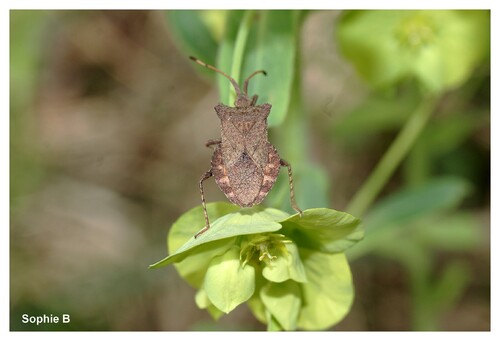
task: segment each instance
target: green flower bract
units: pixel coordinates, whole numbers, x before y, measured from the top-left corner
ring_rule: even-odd
[[[360,225],[360,220],[346,213],[324,208],[306,209],[302,216],[289,214],[279,210],[257,206],[249,209],[243,209],[227,203],[218,202],[207,205],[208,212],[213,222],[210,229],[198,237],[193,237],[203,226],[203,215],[201,206],[194,208],[181,216],[173,225],[168,236],[169,256],[149,267],[156,268],[173,263],[181,276],[191,285],[199,290],[195,299],[200,309],[206,309],[216,320],[224,313],[228,313],[245,301],[258,320],[268,325],[268,329],[289,330],[301,329],[316,330],[328,328],[336,324],[348,313],[355,295],[349,266],[343,251],[363,238],[364,233]]]

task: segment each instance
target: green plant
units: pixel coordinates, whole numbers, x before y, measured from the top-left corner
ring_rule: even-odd
[[[210,215],[217,218],[209,230],[197,238],[193,237],[200,227],[201,205],[182,215],[173,225],[169,233],[168,244],[171,255],[150,267],[155,268],[174,263],[180,275],[198,290],[195,301],[200,308],[207,309],[214,318],[230,312],[241,303],[247,302],[254,315],[271,330],[318,329],[326,328],[338,322],[349,311],[354,294],[349,266],[343,252],[363,237],[359,219],[345,213],[327,209],[307,209],[301,218],[296,214],[291,216],[280,210],[258,207],[244,209],[225,203],[212,203],[206,206]]]
[[[486,60],[489,52],[489,11],[346,11],[336,25],[336,36],[342,53],[374,91],[345,121],[336,122],[331,135],[342,143],[354,142],[361,146],[378,133],[397,129],[398,134],[380,161],[348,205],[346,211],[365,218],[369,239],[347,253],[354,260],[371,253],[396,259],[407,269],[412,282],[415,329],[435,329],[437,315],[456,300],[467,283],[467,270],[462,263],[450,263],[437,283],[431,283],[432,250],[450,243],[462,251],[477,245],[478,237],[475,220],[468,214],[463,215],[454,211],[469,192],[467,182],[459,178],[435,179],[432,159],[456,147],[476,128],[488,122],[482,117],[472,119],[463,110],[466,99],[475,93],[478,84],[470,81],[472,73]],[[348,266],[341,253],[363,236],[358,219],[348,214],[323,208],[306,210],[302,220],[275,209],[239,210],[233,206],[218,203],[209,205],[209,216],[220,217],[201,240],[190,239],[203,225],[201,209],[197,207],[183,215],[173,226],[169,235],[170,256],[152,266],[157,267],[177,262],[177,270],[190,284],[199,289],[196,300],[199,307],[207,309],[215,318],[246,301],[257,318],[268,325],[268,329],[323,329],[336,323],[348,312],[353,295]],[[228,72],[237,80],[259,69],[265,69],[270,76],[258,78],[250,84],[249,93],[259,94],[259,101],[274,104],[268,125],[280,128],[271,132],[281,154],[294,165],[297,199],[299,207],[328,207],[328,178],[324,169],[311,161],[309,154],[308,120],[303,113],[300,89],[299,31],[307,11],[217,11],[211,12],[174,11],[167,13],[175,35],[186,51]],[[341,294],[326,307],[314,304],[308,309],[309,282],[322,287],[322,278],[328,278],[330,286],[338,284]],[[406,188],[373,205],[390,178],[401,164],[405,171]],[[286,178],[281,177],[265,201],[268,206],[288,210]],[[224,104],[231,104],[235,98],[226,80],[219,77],[220,98]],[[452,97],[450,114],[433,118],[448,93],[456,93]],[[310,241],[323,240],[338,247],[331,249]],[[347,230],[337,219],[351,221]],[[332,278],[338,272],[343,274],[338,282]],[[192,29],[203,30],[203,34],[195,34]],[[451,283],[457,283],[453,290],[449,290]]]

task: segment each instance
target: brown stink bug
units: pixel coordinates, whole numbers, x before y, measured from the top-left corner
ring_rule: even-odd
[[[295,202],[293,186],[292,170],[290,164],[280,157],[275,147],[268,141],[267,130],[267,118],[271,109],[271,104],[256,105],[258,95],[249,97],[247,93],[248,83],[253,76],[260,73],[267,75],[264,70],[255,71],[245,80],[242,92],[234,79],[222,71],[195,58],[189,57],[195,62],[221,74],[229,80],[235,88],[236,94],[235,107],[230,107],[220,103],[214,107],[221,122],[221,139],[210,140],[206,143],[206,147],[215,146],[210,169],[200,179],[199,184],[202,203],[206,224],[204,228],[194,236],[197,237],[210,228],[209,220],[204,197],[203,182],[213,176],[218,186],[231,202],[242,207],[250,207],[261,203],[273,186],[278,176],[279,171],[282,166],[287,167],[289,179],[291,207],[302,216],[302,212]]]

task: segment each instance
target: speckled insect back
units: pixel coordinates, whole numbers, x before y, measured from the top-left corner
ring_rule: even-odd
[[[287,167],[289,179],[291,207],[302,216],[302,212],[295,202],[292,172],[290,164],[281,159],[275,147],[268,141],[267,130],[267,118],[271,109],[271,104],[256,105],[258,96],[254,95],[250,98],[247,93],[249,79],[260,73],[266,74],[264,70],[255,71],[245,80],[242,92],[234,79],[225,73],[193,57],[189,57],[195,62],[221,74],[230,80],[236,91],[235,107],[230,107],[220,103],[214,108],[221,122],[221,139],[210,140],[206,143],[206,147],[215,146],[210,169],[201,178],[199,184],[206,225],[195,237],[197,237],[210,228],[203,190],[203,181],[213,176],[218,186],[231,202],[242,207],[250,207],[261,203],[267,195],[276,181],[281,166]]]

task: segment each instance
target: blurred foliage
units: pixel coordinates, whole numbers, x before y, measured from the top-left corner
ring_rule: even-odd
[[[11,111],[17,114],[10,116],[10,134],[15,137],[10,140],[10,162],[11,172],[17,175],[10,178],[10,197],[11,201],[15,200],[18,196],[26,193],[39,183],[42,173],[41,162],[29,140],[29,136],[32,131],[31,115],[33,111],[33,105],[31,97],[36,89],[36,81],[40,74],[40,54],[32,52],[32,48],[37,45],[46,23],[48,12],[42,11],[33,11],[26,13],[18,11],[11,11],[10,16],[10,89],[10,101]]]
[[[298,29],[301,15],[301,11],[266,11],[262,12],[244,11],[218,11],[219,15],[210,11],[219,20],[202,20],[208,16],[204,11],[199,12],[191,11],[169,11],[170,26],[181,44],[186,45],[186,50],[195,54],[196,57],[230,74],[238,83],[257,70],[266,70],[268,77],[255,77],[249,84],[249,95],[257,94],[259,98],[258,103],[272,103],[273,111],[268,120],[269,127],[276,126],[282,123],[288,111],[292,93],[292,86],[294,79]],[[231,84],[223,76],[218,76],[221,103],[232,106],[235,98],[235,93]],[[224,34],[218,45],[205,46],[210,39],[202,35],[220,31],[220,23],[225,21]],[[206,25],[201,30],[199,26],[205,21]],[[193,40],[189,34],[196,36]]]
[[[11,329],[27,330],[18,318],[21,314],[72,313],[72,325],[33,327],[29,329],[112,330],[251,330],[261,328],[247,311],[236,308],[234,316],[223,316],[215,324],[195,306],[204,306],[204,296],[184,287],[174,271],[147,271],[144,265],[161,256],[165,227],[198,201],[197,180],[208,165],[210,156],[203,144],[217,128],[207,87],[196,79],[194,71],[217,83],[221,102],[232,105],[234,94],[226,79],[187,60],[190,54],[222,69],[240,81],[256,69],[265,69],[269,76],[258,75],[250,82],[249,93],[259,95],[258,103],[271,102],[270,140],[293,167],[296,199],[300,208],[331,207],[348,212],[355,197],[369,197],[360,213],[367,237],[348,252],[357,294],[351,311],[336,329],[489,330],[490,58],[490,11],[166,11],[11,11],[10,21]],[[291,213],[287,176],[283,171],[265,204]],[[385,158],[387,165],[371,190],[365,186]],[[403,145],[396,157],[387,158],[387,151]],[[272,307],[273,287],[263,296]],[[250,300],[256,312],[262,307]]]
[[[415,77],[428,91],[441,92],[460,85],[465,82],[479,63],[485,60],[489,52],[489,11],[454,11],[450,10],[422,11],[407,11],[352,11],[343,15],[337,31],[339,42],[343,53],[355,66],[361,75],[375,87],[390,86],[404,78]]]
[[[392,104],[380,105],[386,101],[379,93],[365,102],[334,129],[347,142],[353,132],[360,132],[370,136],[396,128],[406,123],[406,116],[416,104],[414,99],[431,92],[444,97],[445,91],[456,88],[456,93],[447,94],[448,105],[430,124],[425,126],[413,145],[405,165],[407,183],[410,188],[401,190],[383,199],[368,211],[364,221],[367,232],[366,242],[352,250],[351,258],[371,253],[397,261],[404,267],[409,277],[413,300],[413,327],[417,330],[438,330],[440,314],[451,308],[463,294],[470,280],[470,269],[461,260],[450,261],[436,279],[434,273],[435,250],[467,251],[479,246],[481,239],[480,225],[472,213],[456,210],[470,192],[471,185],[459,178],[434,179],[435,174],[441,174],[435,166],[444,157],[461,146],[479,129],[487,127],[489,120],[489,105],[480,108],[466,101],[477,92],[478,80],[465,83],[482,64],[489,61],[489,11],[351,11],[343,15],[339,23],[337,34],[342,52],[354,65],[359,73],[374,87],[402,91],[402,95],[392,98]],[[474,162],[459,162],[459,168],[472,167],[467,180],[476,181],[484,176],[488,168]],[[410,83],[401,89],[397,84]]]

